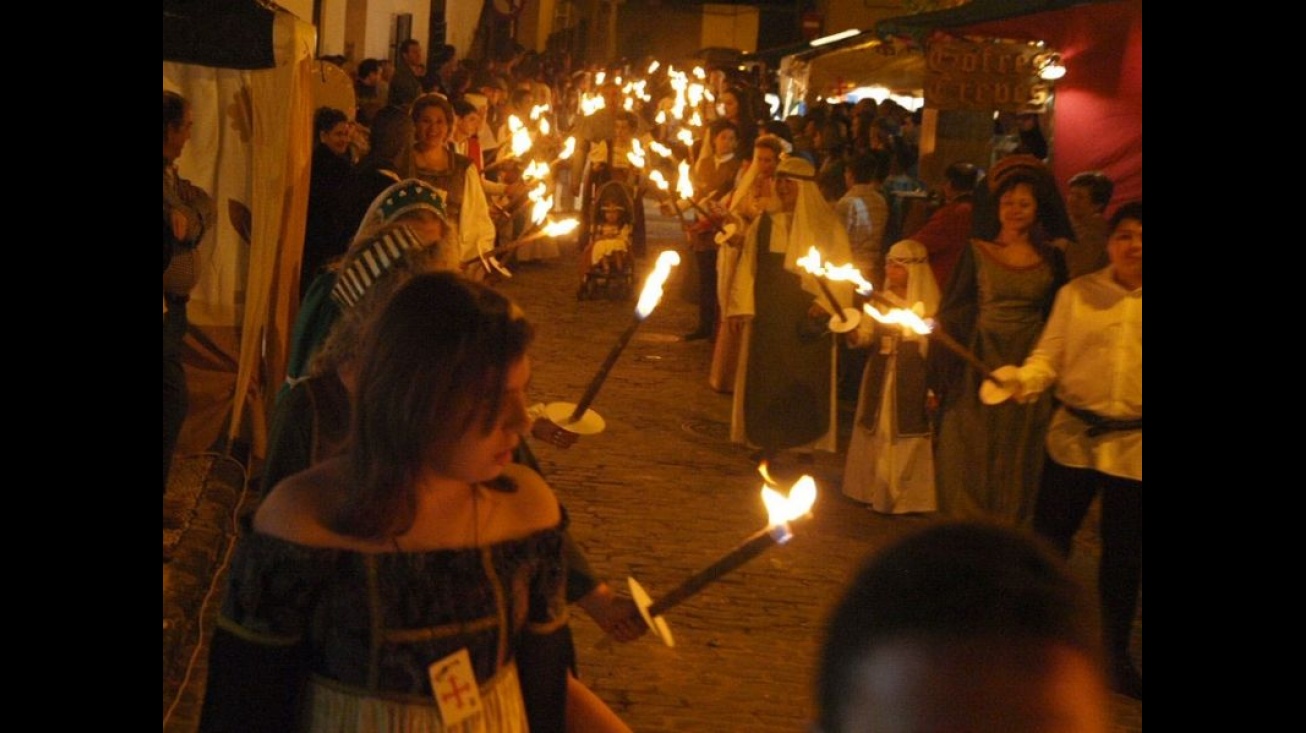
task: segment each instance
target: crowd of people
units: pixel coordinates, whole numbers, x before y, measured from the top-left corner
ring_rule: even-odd
[[[732,395],[731,437],[768,461],[812,462],[811,451],[846,452],[843,494],[884,514],[935,513],[968,523],[926,533],[873,561],[831,621],[821,683],[822,730],[845,730],[874,706],[923,706],[934,679],[1036,687],[1030,668],[1082,680],[1107,679],[1115,690],[1141,699],[1141,680],[1128,655],[1141,581],[1141,202],[1113,202],[1111,181],[1096,171],[1074,176],[1065,202],[1039,150],[1020,148],[985,170],[964,161],[949,165],[928,217],[909,203],[927,193],[917,171],[919,115],[892,102],[824,103],[789,121],[772,119],[757,80],[729,69],[709,70],[701,131],[687,142],[667,120],[672,83],[649,72],[647,100],[627,105],[609,70],[572,70],[548,57],[518,52],[486,64],[460,59],[449,45],[429,55],[412,39],[399,45],[397,64],[365,59],[355,69],[356,110],[318,109],[298,311],[287,378],[273,417],[259,507],[242,531],[212,648],[202,730],[627,730],[625,724],[577,678],[565,607],[574,602],[618,642],[639,638],[647,629],[634,604],[598,577],[568,533],[569,517],[539,472],[524,435],[566,449],[577,437],[535,413],[526,396],[532,326],[523,312],[491,287],[510,265],[485,256],[523,231],[527,188],[509,148],[509,113],[522,119],[547,104],[555,151],[566,134],[577,141],[572,162],[555,161],[557,207],[580,209],[583,268],[645,257],[644,196],[681,219],[696,266],[697,327],[683,339],[711,343],[710,389]],[[186,402],[180,347],[194,275],[184,268],[212,218],[213,203],[175,168],[193,120],[185,98],[164,92],[164,490]],[[1100,593],[1104,646],[1084,630],[1080,592],[1060,563],[1094,499],[1101,495],[1103,532]],[[692,167],[693,197],[658,191],[631,152],[663,144]],[[921,671],[920,658],[939,669],[898,703],[867,664]],[[1015,581],[1040,590],[1047,626],[1022,627],[1018,600],[1003,595]],[[973,560],[954,587],[906,588],[898,566],[945,574]],[[895,310],[932,320],[938,335],[971,354],[969,361],[893,317]],[[839,404],[848,383],[857,395],[850,444],[839,446]],[[907,596],[974,618],[938,618],[917,627]],[[824,280],[818,263],[855,266],[863,283]],[[590,191],[599,177],[628,190],[625,208]],[[1090,685],[1078,701],[1086,718],[1104,715],[1100,691]],[[940,721],[997,713],[934,706]],[[558,257],[555,244],[525,256]],[[959,597],[989,605],[959,610]]]

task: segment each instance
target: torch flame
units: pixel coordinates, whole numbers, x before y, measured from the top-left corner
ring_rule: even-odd
[[[634,103],[634,98],[630,97],[626,97],[623,102],[623,108],[627,111],[633,111]]]
[[[540,118],[538,128],[541,134],[545,135],[549,135],[551,130],[551,126],[547,118]]]
[[[652,74],[660,67],[660,62],[654,59],[650,64],[647,70],[647,74]]]
[[[655,124],[661,125],[666,123],[666,114],[665,110],[659,110],[655,117]]]
[[[645,319],[649,316],[659,303],[663,293],[663,287],[671,272],[671,268],[680,264],[680,256],[675,250],[665,250],[660,254],[653,271],[646,280],[645,285],[640,295],[636,310],[637,317],[641,320]]]
[[[575,230],[579,225],[579,219],[571,218],[555,222],[551,222],[542,228],[544,235],[548,237],[558,237],[569,233]]]
[[[662,157],[669,158],[673,156],[673,151],[665,145],[655,140],[649,142],[649,148]]]
[[[704,95],[705,87],[701,84],[696,82],[688,85],[687,90],[687,97],[689,104],[697,106],[702,100]]]
[[[767,508],[769,526],[773,527],[791,522],[809,513],[816,499],[817,494],[815,482],[811,476],[805,474],[791,487],[787,497],[765,485],[761,491],[763,501]]]
[[[547,187],[542,180],[533,190],[528,193],[528,197],[533,203],[530,217],[532,222],[538,224],[544,221],[545,217],[553,207],[553,197],[544,198]]]
[[[832,281],[849,281],[855,284],[859,294],[866,295],[872,291],[873,287],[852,264],[840,265],[836,266],[822,260],[820,252],[812,245],[807,255],[796,260],[796,264],[814,276],[823,277]]]
[[[703,124],[702,118],[696,109],[689,120],[689,125],[693,127],[701,127]]]
[[[695,66],[692,70],[693,75],[697,78],[701,80],[705,79],[706,75],[703,68],[699,66]]]
[[[601,95],[593,94],[587,94],[582,98],[581,103],[582,114],[585,116],[591,116],[600,109],[605,107],[604,99]]]
[[[627,153],[627,157],[633,166],[642,169],[645,165],[645,154],[638,138],[631,139],[631,150]]]
[[[550,111],[550,105],[548,104],[534,105],[529,115],[531,120],[536,120],[540,119],[541,115]]]
[[[524,126],[512,133],[511,142],[511,152],[514,157],[521,157],[532,148],[532,141],[529,132]]]
[[[690,169],[688,161],[681,161],[679,165],[679,176],[676,187],[677,195],[687,200],[692,200],[694,195],[694,191],[690,177]]]
[[[692,133],[687,129],[681,128],[676,134],[676,138],[687,146],[692,147],[694,142]]]
[[[594,83],[596,86],[601,85],[604,83],[606,76],[606,72],[602,71],[597,71],[594,77]]]
[[[545,178],[551,173],[549,165],[541,161],[532,160],[522,172],[522,180],[532,180]]]
[[[648,179],[654,183],[660,190],[665,191],[669,190],[669,184],[660,170],[655,169],[648,174]]]
[[[917,310],[923,310],[923,305],[919,303],[911,309],[903,308],[895,308],[885,313],[879,312],[868,303],[863,306],[863,310],[870,316],[879,322],[891,325],[900,325],[910,329],[920,335],[926,335],[933,331],[933,324],[921,317]]]
[[[565,140],[563,148],[559,155],[559,160],[565,160],[571,157],[575,150],[576,144],[576,140],[575,136],[570,136]]]

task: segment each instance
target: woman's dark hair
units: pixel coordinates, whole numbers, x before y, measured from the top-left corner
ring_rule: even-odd
[[[179,128],[184,122],[185,111],[189,103],[179,93],[163,90],[163,142],[166,143],[169,130]]]
[[[1059,238],[1073,239],[1074,235],[1065,206],[1052,175],[1043,164],[1028,157],[1009,156],[1014,159],[1014,164],[1003,165],[1005,157],[990,173],[988,185],[977,186],[972,228],[973,235],[981,239],[993,240],[1002,229],[998,214],[1000,196],[1019,183],[1028,184],[1033,191],[1037,204],[1037,220],[1032,237],[1037,249]]]
[[[319,135],[330,132],[333,128],[339,124],[348,122],[348,116],[341,110],[329,107],[321,107],[316,110],[314,118],[314,124],[315,134]]]
[[[413,525],[417,504],[415,481],[433,456],[450,449],[467,430],[490,431],[498,418],[507,370],[525,355],[534,331],[507,298],[493,290],[449,272],[421,274],[403,285],[364,332],[349,450],[352,492],[333,523],[336,530],[348,536],[375,539],[401,534]]]
[[[1055,194],[1055,189],[1049,193],[1042,184],[1041,177],[1025,171],[1018,171],[1012,173],[1005,178],[993,193],[992,202],[996,212],[1000,207],[1001,198],[1019,186],[1024,185],[1029,187],[1036,200],[1036,214],[1035,223],[1030,232],[1030,239],[1042,256],[1044,247],[1050,246],[1050,241],[1053,237],[1048,232],[1044,224],[1045,212],[1056,210],[1058,204],[1054,202],[1050,194]],[[1001,230],[1000,215],[997,229],[990,238],[995,237]],[[1056,202],[1061,201],[1057,195]]]
[[[428,93],[420,96],[412,103],[410,115],[413,122],[417,123],[425,110],[430,107],[439,107],[444,113],[447,121],[451,126],[455,120],[454,109],[446,97],[437,93]]]

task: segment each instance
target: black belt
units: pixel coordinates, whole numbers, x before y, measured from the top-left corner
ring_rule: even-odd
[[[183,305],[187,303],[190,297],[189,295],[183,295],[167,293],[165,292],[163,295],[165,301],[170,305],[176,306],[179,305]]]
[[[1090,426],[1087,432],[1088,437],[1096,437],[1111,432],[1135,430],[1142,430],[1142,418],[1126,419],[1116,419],[1106,418],[1090,411],[1065,405],[1063,405],[1068,412]]]

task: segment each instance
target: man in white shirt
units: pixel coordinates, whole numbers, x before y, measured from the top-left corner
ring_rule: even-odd
[[[1115,691],[1141,699],[1141,677],[1127,654],[1142,576],[1142,315],[1142,230],[1141,201],[1122,205],[1111,218],[1107,250],[1111,266],[1070,281],[1059,293],[1039,344],[1020,367],[1006,366],[994,372],[1018,399],[1031,398],[1053,385],[1060,404],[1046,437],[1048,456],[1034,512],[1034,530],[1050,539],[1068,557],[1072,540],[1097,493],[1102,493],[1101,522],[1102,552],[1099,570],[1099,588],[1106,646]]]

